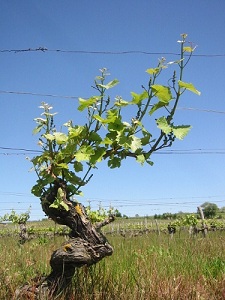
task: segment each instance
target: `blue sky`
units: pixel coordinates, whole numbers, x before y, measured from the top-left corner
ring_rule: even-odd
[[[1,38],[0,50],[31,49],[45,47],[49,51],[11,52],[0,52],[0,90],[81,97],[88,97],[93,94],[92,83],[100,68],[104,67],[108,68],[112,79],[116,78],[121,82],[115,89],[114,96],[120,95],[127,100],[131,100],[130,91],[141,92],[141,85],[147,84],[146,68],[155,67],[162,55],[169,61],[177,59],[175,55],[113,54],[92,54],[72,53],[52,50],[98,51],[105,52],[138,51],[156,53],[178,53],[180,33],[188,33],[188,40],[199,46],[185,72],[184,80],[193,83],[201,93],[201,97],[187,92],[179,106],[177,119],[182,123],[192,125],[192,130],[184,141],[177,141],[166,154],[153,154],[154,167],[141,166],[128,158],[120,169],[109,170],[104,162],[94,173],[92,180],[84,189],[84,197],[80,200],[86,205],[89,199],[94,209],[100,204],[105,207],[112,205],[127,215],[152,215],[167,212],[195,212],[197,207],[206,201],[215,203],[220,207],[225,206],[225,88],[225,77],[224,73],[225,61],[225,4],[223,0],[212,1],[206,0],[192,1],[150,1],[118,1],[87,1],[29,0],[17,1],[10,0],[1,2],[0,18]],[[29,172],[31,165],[25,158],[30,154],[3,148],[14,148],[37,149],[37,136],[32,136],[32,131],[35,126],[34,118],[39,116],[41,112],[38,107],[42,101],[50,103],[58,113],[57,122],[63,123],[70,119],[81,122],[85,117],[77,113],[77,99],[5,93],[0,92],[1,112],[1,130],[0,154],[1,176],[0,199],[0,216],[14,208],[19,212],[26,211],[31,204],[31,219],[38,219],[44,216],[37,198],[31,195],[30,190],[36,179],[36,174]],[[166,72],[166,77],[173,73],[171,69]],[[185,150],[193,150],[186,154],[179,154]],[[194,149],[202,149],[195,154]],[[180,150],[177,155],[172,150]],[[195,108],[190,110],[180,108]]]

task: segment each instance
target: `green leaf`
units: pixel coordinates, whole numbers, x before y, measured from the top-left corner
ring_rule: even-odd
[[[41,180],[40,178],[37,182],[40,183],[38,184],[44,188],[45,186],[53,182],[54,182],[55,179],[54,178],[51,174],[48,174],[45,170],[44,173],[44,177],[43,175],[40,171],[40,175],[43,176]]]
[[[138,94],[134,92],[131,92],[132,98],[133,96],[131,103],[132,104],[140,104],[144,99],[148,98],[148,94],[147,91],[142,92],[144,93]]]
[[[64,196],[64,192],[63,192],[62,188],[58,188],[57,194],[57,198],[61,200],[63,200]]]
[[[53,203],[49,206],[49,207],[58,209],[61,205],[67,212],[69,210],[68,206],[64,201],[64,196],[65,196],[63,191],[62,188],[58,188],[57,192],[57,196]]]
[[[172,99],[172,94],[170,88],[166,86],[160,85],[152,85],[151,87],[152,89],[155,94],[155,96],[160,100],[158,101],[165,103],[163,104],[168,104],[171,99]]]
[[[179,87],[184,88],[190,91],[193,91],[191,92],[198,94],[196,95],[200,95],[202,93],[196,89],[192,83],[186,83],[182,81],[179,80],[178,83]]]
[[[180,61],[181,63],[184,59],[184,58],[179,60],[168,62],[167,65],[176,64],[180,64]]]
[[[137,156],[136,161],[140,163],[142,166],[145,162],[145,156],[142,154],[141,154]]]
[[[72,122],[70,119],[69,121],[63,124],[63,126],[67,127],[68,129],[69,131],[72,126]]]
[[[101,144],[107,145],[111,145],[114,141],[109,137],[107,136],[102,140]]]
[[[69,208],[67,204],[63,201],[57,198],[56,198],[54,202],[48,207],[58,209],[61,207],[59,206],[63,207],[67,212],[69,209]]]
[[[56,200],[48,207],[58,209],[60,205],[60,201],[59,203],[58,199],[54,199]]]
[[[117,85],[119,82],[117,79],[115,79],[111,81],[106,85],[108,90],[110,88],[111,88]]]
[[[106,85],[110,88],[111,88],[118,84],[119,82],[119,80],[115,79],[111,81]]]
[[[185,46],[184,48],[183,46],[183,52],[192,52],[195,50],[193,48],[189,46]]]
[[[67,212],[69,209],[68,205],[63,201],[61,201],[60,204]]]
[[[143,135],[144,135],[141,139],[142,146],[144,146],[148,144],[149,144],[151,136],[152,136],[149,132],[143,131]]]
[[[42,118],[38,117],[40,118],[36,118],[33,120],[37,122],[35,123],[38,123],[40,125],[46,125],[47,124],[47,120],[43,118]]]
[[[118,133],[113,131],[112,132],[108,132],[106,135],[106,139],[108,140],[108,139],[112,142],[110,143],[114,143],[117,137]]]
[[[54,134],[55,140],[58,145],[65,144],[67,142],[68,138],[66,134],[59,132],[55,132]]]
[[[81,197],[85,196],[84,195],[84,193],[80,190],[79,190],[75,193]]]
[[[141,139],[136,137],[137,136],[132,136],[132,140],[131,145],[130,147],[133,152],[137,151],[136,150],[141,148],[142,146]]]
[[[39,125],[35,128],[33,129],[32,134],[36,134],[40,132],[42,129],[44,125],[42,124]]]
[[[154,75],[159,73],[160,69],[161,68],[150,68],[146,70],[147,73],[151,75]]]
[[[41,196],[43,191],[42,190],[41,186],[38,184],[37,184],[33,186],[31,190],[31,193],[37,197],[40,197]]]
[[[177,138],[181,140],[187,135],[191,128],[191,126],[187,125],[182,125],[180,126],[173,126],[172,129],[173,132],[176,137]]]
[[[92,117],[98,121],[103,124],[107,124],[108,122],[108,120],[103,118],[102,117],[98,115],[95,115]]]
[[[86,132],[86,128],[83,126],[76,126],[69,129],[69,138],[74,138],[82,135],[82,133]]]
[[[43,153],[42,155],[36,156],[31,159],[33,160],[31,160],[34,166],[38,166],[42,164],[44,161],[48,160],[49,157],[46,155],[46,157]]]
[[[56,164],[56,167],[62,169],[68,169],[68,165],[65,163],[59,163],[61,164]]]
[[[109,123],[108,128],[109,131],[119,131],[124,130],[122,129],[126,126],[121,122],[120,118],[118,118],[113,122]]]
[[[98,162],[100,162],[102,160],[107,148],[102,147],[98,147],[95,149],[95,153],[92,155],[91,156],[90,163],[94,165]]]
[[[115,168],[119,168],[121,165],[121,158],[115,157],[112,158],[108,160],[108,165],[111,169]]]
[[[107,124],[115,122],[118,117],[118,110],[116,109],[111,109],[107,111],[107,114],[106,119],[105,119],[98,115],[95,115],[93,116],[95,119],[103,124]]]
[[[110,109],[112,110],[108,110],[107,113],[107,123],[110,123],[115,121],[118,117],[118,110],[116,109]]]
[[[151,166],[155,165],[153,164],[155,163],[149,160],[146,160],[147,163]]]
[[[51,134],[46,134],[42,135],[48,140],[51,141],[55,140],[55,136]]]
[[[100,143],[102,140],[102,139],[99,134],[98,135],[95,131],[91,131],[88,138],[89,141],[98,142]]]
[[[124,107],[130,104],[129,102],[122,99],[120,99],[116,101],[115,104],[115,105],[120,107]]]
[[[105,85],[101,84],[98,84],[96,85],[105,89],[109,89],[112,88],[120,82],[116,79],[113,80],[109,82],[109,83]]]
[[[84,185],[84,183],[80,177],[76,176],[74,172],[70,171],[65,171],[64,174],[66,180],[75,186],[78,185]]]
[[[104,79],[105,78],[101,76],[97,76],[96,75],[95,80],[103,81]]]
[[[179,139],[181,140],[187,135],[191,128],[192,127],[188,125],[174,126],[169,125],[165,117],[162,117],[156,120],[158,128],[162,130],[165,134],[169,134],[169,133],[173,132],[174,136]]]
[[[75,161],[74,164],[74,170],[77,172],[83,171],[83,164],[81,162]]]
[[[73,195],[77,194],[77,188],[72,184],[68,184],[67,187],[67,191],[69,195]]]
[[[169,134],[172,130],[171,126],[168,123],[165,117],[162,117],[156,120],[157,126],[160,129],[166,134]]]
[[[116,139],[116,140],[120,146],[121,146],[125,149],[129,149],[131,146],[132,141],[132,137],[130,136],[124,135],[126,134],[122,131],[120,132],[118,132]]]
[[[85,146],[81,146],[79,150],[75,153],[75,157],[78,162],[83,161],[89,161],[92,154],[93,156],[94,152],[94,151],[91,146],[87,146],[83,145]]]
[[[80,104],[78,108],[79,111],[82,111],[87,108],[91,106],[97,102],[100,98],[96,96],[94,97],[90,97],[92,98],[86,99],[80,98],[78,99]]]
[[[152,106],[151,111],[150,109],[149,113],[151,116],[154,112],[162,107],[165,107],[166,104],[164,102],[160,102],[159,100],[159,102]]]

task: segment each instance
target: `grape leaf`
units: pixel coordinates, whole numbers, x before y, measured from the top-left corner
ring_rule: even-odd
[[[187,135],[191,128],[191,126],[187,125],[182,125],[180,126],[173,126],[172,129],[173,132],[176,137],[177,138],[181,140]]]
[[[148,94],[147,91],[142,92],[144,93],[139,94],[132,92],[131,91],[132,98],[133,96],[131,103],[134,104],[140,104],[144,99],[148,98]]]
[[[67,142],[68,138],[66,134],[59,132],[55,132],[54,134],[55,140],[58,145],[65,144]]]
[[[137,136],[132,136],[132,140],[131,145],[130,147],[133,152],[137,151],[136,150],[141,148],[142,146],[141,139],[136,137]]]
[[[79,98],[79,102],[80,104],[78,108],[79,111],[82,111],[88,107],[89,107],[96,103],[99,98],[100,97],[92,97],[88,99]]]
[[[92,154],[93,156],[94,152],[94,151],[91,146],[87,146],[83,145],[85,146],[81,146],[79,150],[75,153],[75,157],[78,162],[83,161],[89,161]]]
[[[165,117],[162,117],[156,120],[157,126],[160,129],[166,134],[169,134],[172,130],[171,126],[168,123]]]
[[[172,98],[172,94],[169,87],[161,85],[152,85],[151,87],[153,91],[154,92],[156,97],[158,98],[160,102],[164,102],[162,103],[168,104],[168,103]]]
[[[192,93],[197,93],[195,94],[199,95],[202,93],[196,89],[192,83],[187,83],[179,80],[178,83],[178,85],[182,88],[184,88],[188,90],[194,92]]]

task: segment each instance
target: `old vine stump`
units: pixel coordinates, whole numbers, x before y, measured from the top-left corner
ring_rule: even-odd
[[[71,203],[67,197],[67,185],[63,182],[56,181],[53,187],[46,192],[41,200],[43,211],[52,219],[59,224],[68,226],[71,230],[70,235],[70,239],[59,248],[52,253],[50,261],[51,269],[51,273],[45,277],[38,277],[31,280],[32,284],[26,284],[16,291],[14,299],[18,300],[27,299],[50,299],[57,295],[66,291],[70,285],[76,269],[85,265],[88,266],[95,264],[105,257],[112,255],[113,251],[112,246],[108,242],[105,236],[102,234],[100,228],[115,220],[113,216],[111,216],[102,222],[93,225],[87,215],[84,206],[79,203]],[[68,211],[64,207],[56,209],[50,206],[54,201],[56,199],[58,188],[62,189],[64,193],[63,201],[68,207]]]

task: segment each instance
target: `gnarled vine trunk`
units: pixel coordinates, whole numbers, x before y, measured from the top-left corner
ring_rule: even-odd
[[[19,242],[20,244],[24,244],[28,239],[28,235],[26,226],[26,222],[20,222],[19,225],[20,229],[19,238]]]
[[[59,224],[68,226],[71,230],[70,235],[70,239],[66,242],[58,249],[53,252],[50,260],[51,272],[47,277],[34,279],[32,285],[25,285],[16,292],[15,299],[45,299],[44,297],[48,297],[47,299],[51,299],[51,297],[65,291],[70,285],[76,269],[85,265],[89,266],[95,264],[105,257],[112,255],[113,251],[112,246],[108,242],[105,236],[101,233],[100,229],[104,226],[113,221],[114,221],[114,217],[112,216],[102,222],[93,225],[90,221],[82,204],[78,203],[73,204],[67,197],[67,188],[65,183],[63,182],[56,181],[53,186],[44,196],[41,200],[43,211],[52,219]],[[63,202],[68,206],[68,210],[62,207],[57,209],[49,206],[55,201],[59,187],[63,190],[64,194]]]

